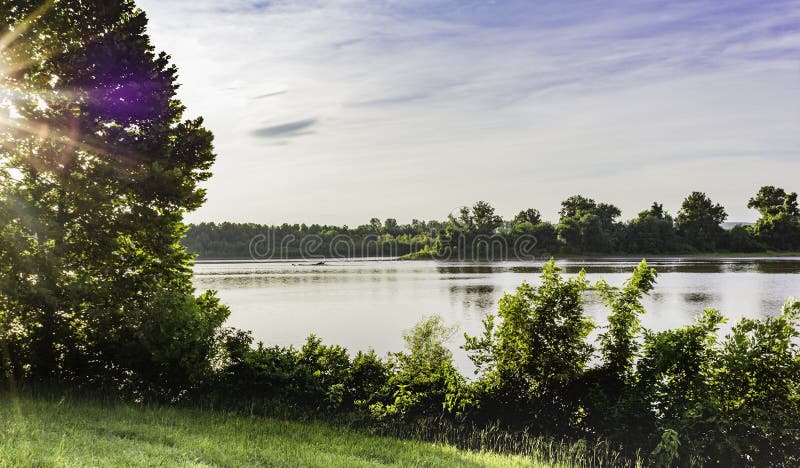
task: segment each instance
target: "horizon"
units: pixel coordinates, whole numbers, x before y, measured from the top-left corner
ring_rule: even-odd
[[[418,1],[398,3],[351,1],[292,2],[236,1],[221,6],[208,0],[162,2],[138,1],[150,20],[149,32],[157,49],[167,52],[179,69],[180,94],[189,115],[201,115],[214,133],[217,156],[205,206],[187,216],[187,222],[214,221],[356,225],[374,217],[399,219],[444,219],[452,209],[486,199],[505,219],[527,207],[538,208],[546,219],[556,220],[560,201],[575,193],[618,206],[628,220],[657,200],[674,216],[690,191],[703,191],[727,209],[730,222],[753,222],[758,214],[745,206],[761,185],[776,185],[797,192],[796,174],[800,172],[800,116],[796,103],[800,101],[800,10],[796,1],[715,3],[649,2],[630,4],[615,2],[602,6],[589,2],[556,3]]]

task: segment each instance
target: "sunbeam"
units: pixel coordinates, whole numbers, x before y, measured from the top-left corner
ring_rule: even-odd
[[[44,80],[22,80],[22,75],[35,65],[40,67],[57,56],[67,53],[67,49],[56,49],[37,36],[26,40],[26,36],[41,34],[36,27],[37,22],[54,10],[55,1],[48,0],[23,19],[7,27],[7,32],[0,37],[0,131],[4,132],[8,142],[18,142],[25,138],[32,138],[64,145],[63,158],[71,158],[70,152],[82,152],[90,158],[111,158],[121,166],[133,167],[142,160],[141,155],[129,148],[111,144],[101,135],[82,132],[75,115],[65,109],[74,108],[77,102],[98,99],[92,94],[99,91],[63,87],[61,78],[55,74]],[[64,160],[51,167],[34,160],[28,160],[38,171],[57,170],[64,165]],[[101,38],[102,34],[82,36],[80,46],[85,47]],[[0,164],[7,165],[9,158],[0,156]],[[61,114],[49,113],[54,108],[61,109]]]
[[[34,22],[51,9],[55,2],[54,0],[47,0],[42,5],[20,22],[12,26],[9,26],[9,32],[0,37],[0,53],[10,46],[15,40],[27,31]]]

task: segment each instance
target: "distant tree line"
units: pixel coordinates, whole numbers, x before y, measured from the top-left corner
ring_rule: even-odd
[[[437,244],[438,233],[444,230],[446,222],[412,220],[411,224],[401,225],[394,219],[389,218],[382,222],[374,217],[369,223],[355,228],[344,226],[294,224],[290,225],[269,226],[250,223],[203,223],[190,225],[182,242],[189,252],[197,254],[201,258],[256,258],[267,259],[311,257],[349,256],[360,257],[368,256],[385,257],[402,256]]]
[[[266,258],[398,256],[409,258],[473,258],[496,259],[524,258],[536,255],[570,254],[576,255],[713,253],[718,252],[745,253],[800,250],[800,214],[796,193],[772,186],[764,186],[749,200],[748,207],[757,210],[761,216],[754,225],[737,225],[728,230],[721,227],[728,217],[725,209],[702,192],[693,192],[683,202],[675,217],[665,211],[662,204],[655,202],[631,220],[621,221],[621,210],[615,206],[575,194],[561,203],[558,222],[554,224],[543,219],[539,211],[533,208],[522,210],[510,220],[503,220],[488,203],[480,201],[471,207],[464,207],[444,221],[413,221],[409,224],[400,224],[394,219],[371,219],[369,223],[357,227],[301,224],[273,226],[230,223],[202,223],[190,226],[182,242],[186,249],[202,258]]]

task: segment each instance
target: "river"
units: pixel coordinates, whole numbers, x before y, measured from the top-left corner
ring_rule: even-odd
[[[438,314],[449,324],[459,328],[451,343],[458,366],[464,370],[471,369],[467,356],[459,347],[463,342],[463,333],[476,334],[482,330],[481,319],[497,310],[497,302],[504,292],[511,292],[524,280],[536,286],[543,262],[449,263],[430,261],[365,260],[331,261],[322,266],[299,262],[202,262],[195,265],[195,284],[198,289],[215,289],[232,311],[228,325],[252,331],[255,338],[269,345],[301,345],[309,333],[315,333],[327,343],[343,345],[351,351],[372,348],[381,354],[403,348],[402,332],[427,315]],[[648,312],[642,318],[643,325],[655,331],[691,323],[694,316],[707,307],[719,309],[732,321],[744,316],[759,317],[777,314],[788,296],[800,297],[800,257],[760,258],[688,258],[655,258],[648,262],[659,271],[657,286],[645,302]],[[562,259],[558,264],[570,276],[583,268],[592,282],[602,278],[614,285],[620,285],[641,259]],[[586,311],[600,327],[604,325],[607,312],[593,292],[586,292]]]

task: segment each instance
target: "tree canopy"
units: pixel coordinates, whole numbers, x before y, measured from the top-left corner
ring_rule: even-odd
[[[764,186],[759,191],[748,203],[748,208],[757,209],[761,216],[754,227],[755,237],[765,244],[777,250],[787,250],[800,249],[800,211],[798,204],[796,192],[788,193],[783,189],[772,186]]]
[[[685,237],[690,245],[697,250],[706,252],[715,250],[724,233],[721,225],[727,218],[727,214],[724,208],[719,204],[715,204],[705,193],[694,191],[683,202],[680,210],[676,219],[676,227],[679,233]]]
[[[156,53],[146,34],[146,15],[130,1],[63,0],[38,6],[35,2],[10,1],[0,4],[0,16],[7,21],[0,103],[5,115],[0,126],[0,258],[6,259],[0,290],[0,332],[12,351],[9,372],[41,380],[86,379],[116,386],[137,385],[140,392],[155,388],[177,392],[203,375],[215,332],[228,314],[211,293],[195,297],[191,281],[190,256],[179,243],[184,233],[182,214],[199,207],[205,197],[198,184],[209,177],[214,157],[211,133],[204,128],[202,119],[183,119],[184,106],[176,99],[177,71],[164,53]]]

